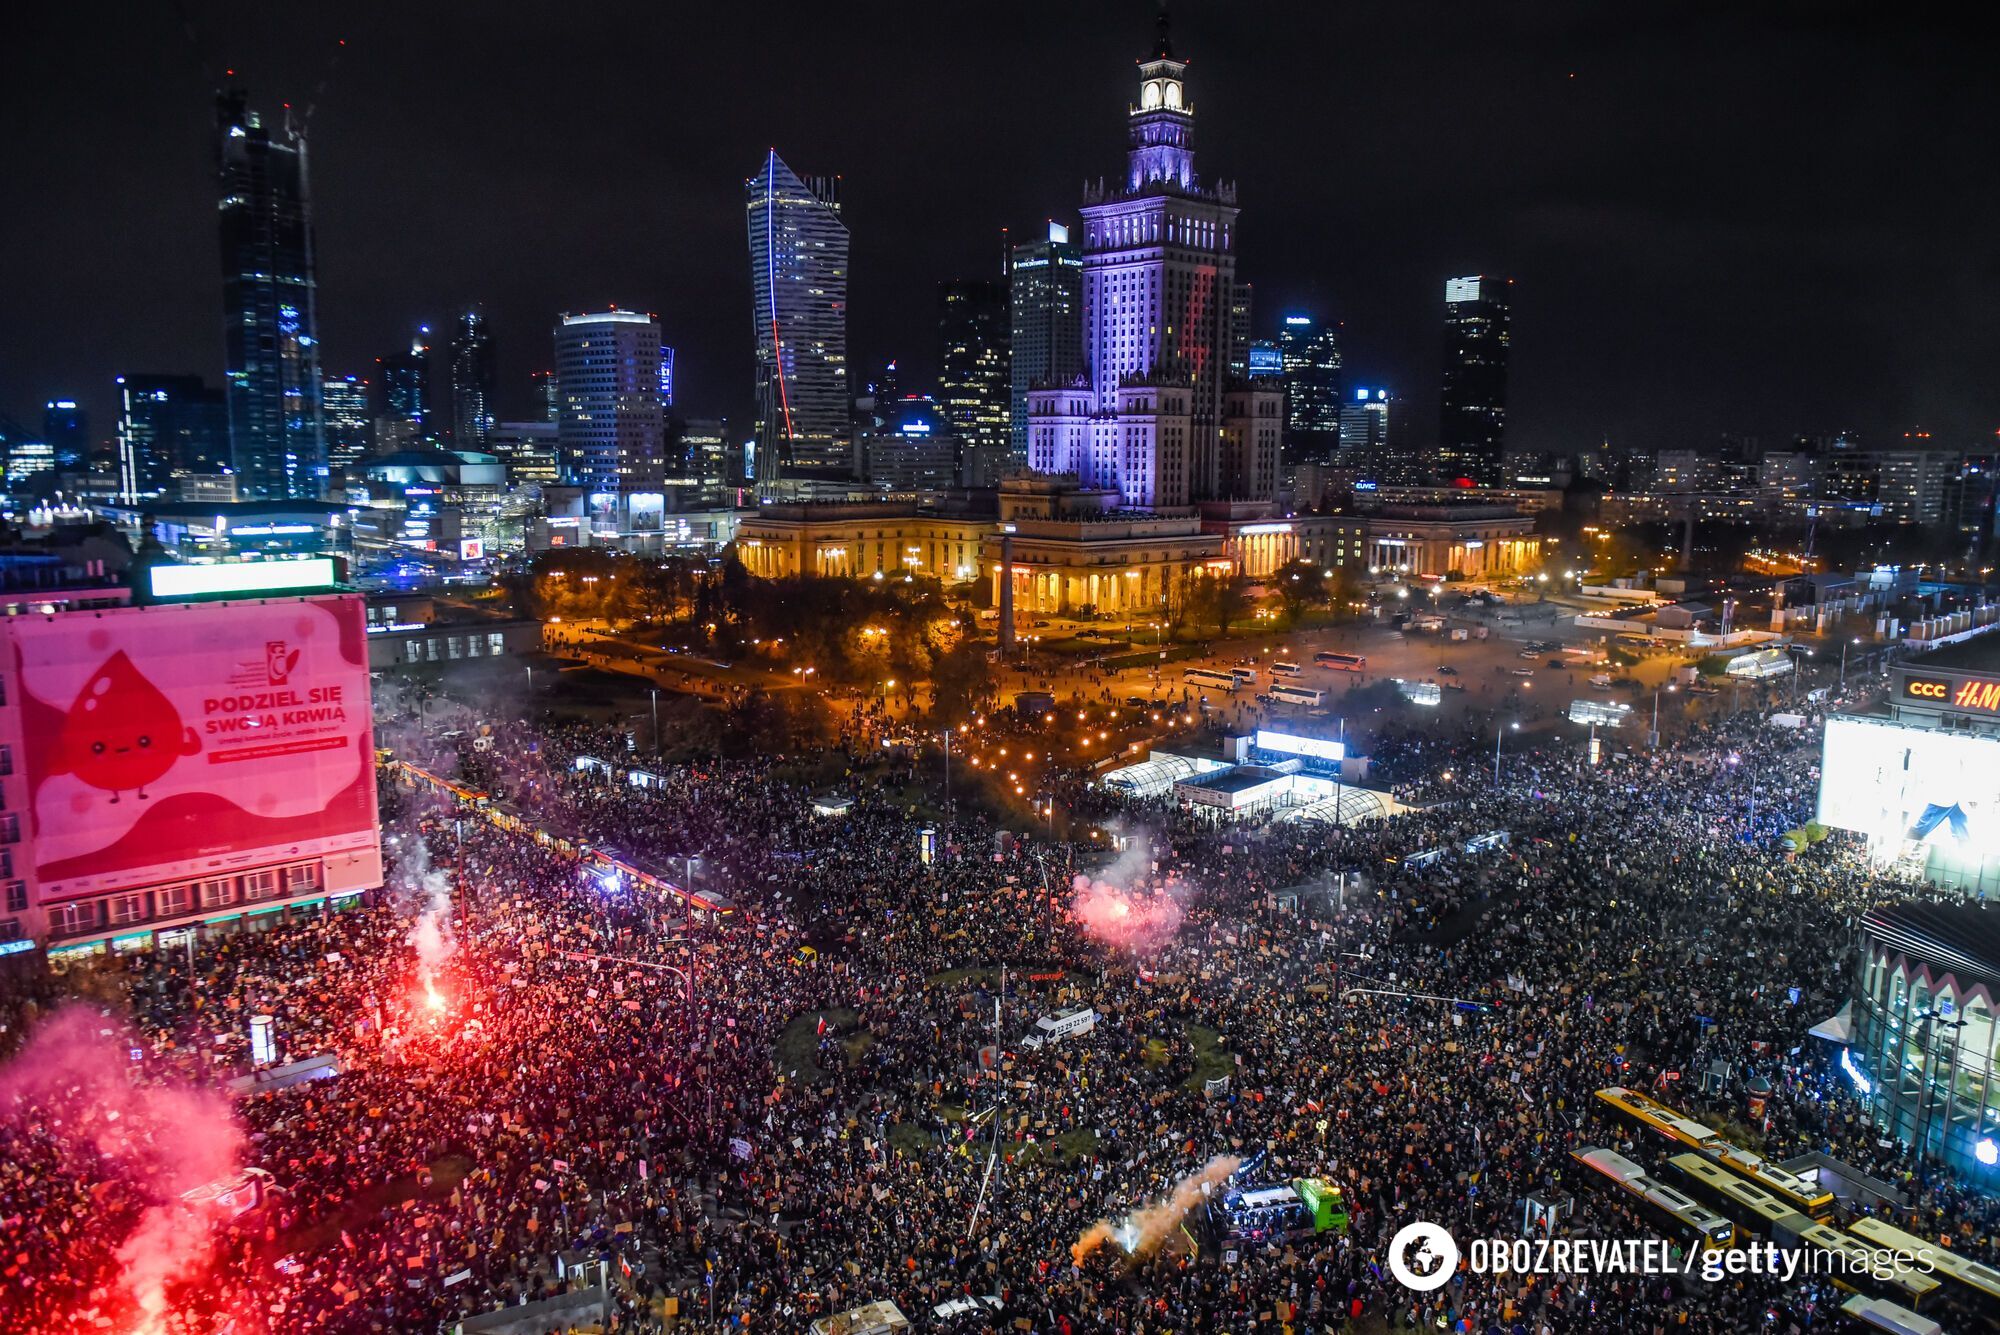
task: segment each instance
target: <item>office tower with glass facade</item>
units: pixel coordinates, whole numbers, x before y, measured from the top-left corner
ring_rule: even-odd
[[[560,387],[561,411],[558,423],[561,468],[566,480],[599,494],[659,493],[665,479],[665,386],[659,323],[652,315],[616,310],[562,316],[554,332],[556,369]]]
[[[429,325],[419,326],[406,352],[393,353],[377,359],[374,380],[376,389],[375,440],[380,452],[392,452],[438,436],[433,406],[430,378],[431,349]]]
[[[1138,64],[1139,100],[1128,108],[1128,157],[1124,178],[1087,188],[1082,212],[1084,376],[1071,385],[1029,390],[1029,466],[1038,472],[1075,474],[1086,486],[1116,489],[1127,506],[1158,508],[1227,500],[1267,501],[1276,498],[1280,418],[1278,392],[1263,381],[1231,385],[1231,361],[1247,362],[1247,341],[1239,355],[1232,309],[1240,296],[1235,273],[1237,201],[1233,184],[1204,185],[1195,172],[1192,144],[1193,109],[1184,91],[1187,62],[1175,56],[1163,12],[1157,42]]]
[[[117,428],[117,492],[124,502],[168,494],[176,477],[192,474],[215,474],[228,468],[230,457],[226,400],[223,393],[196,376],[132,374],[117,377],[119,412]]]
[[[1343,403],[1339,413],[1338,438],[1341,451],[1386,449],[1390,443],[1391,395],[1386,388],[1357,386]]]
[[[324,430],[329,466],[336,472],[350,469],[372,452],[373,426],[370,383],[363,378],[351,376],[325,376],[322,391]]]
[[[1498,485],[1503,474],[1512,279],[1478,275],[1449,279],[1446,283],[1445,345],[1441,395],[1438,470],[1448,481],[1464,477],[1479,485]]]
[[[554,369],[534,371],[530,376],[532,393],[531,402],[533,408],[551,423],[558,421],[560,410],[559,382]]]
[[[454,449],[486,452],[488,435],[496,414],[496,375],[492,337],[483,313],[475,309],[466,311],[453,322],[449,345],[449,371],[452,409],[451,436]]]
[[[1228,372],[1232,377],[1243,379],[1249,376],[1249,350],[1252,343],[1253,296],[1252,284],[1239,282],[1235,287],[1230,310],[1230,346]]]
[[[264,125],[240,89],[218,98],[219,219],[224,286],[226,387],[233,463],[240,495],[247,499],[307,499],[320,495],[326,474],[317,325],[315,259],[305,137],[289,121],[278,131]]]
[[[1010,452],[1016,461],[1025,462],[1028,454],[1027,391],[1038,384],[1069,384],[1085,371],[1082,340],[1083,279],[1081,250],[1069,241],[1069,228],[1050,221],[1045,240],[1014,246],[1009,258],[1010,352]]]
[[[42,428],[42,440],[51,449],[55,470],[60,473],[83,473],[88,467],[91,450],[90,431],[87,411],[73,398],[56,398],[45,401]]]
[[[1286,394],[1286,434],[1288,447],[1300,458],[1325,460],[1339,444],[1343,389],[1342,360],[1337,325],[1295,312],[1282,317],[1279,339]]]
[[[950,434],[974,447],[1006,449],[1010,440],[1010,323],[1007,285],[999,281],[953,281],[939,284],[940,351],[939,404]]]
[[[769,489],[787,468],[851,471],[851,409],[846,341],[849,233],[840,211],[837,177],[799,178],[772,150],[758,173],[746,180],[746,223],[752,282],[757,419],[756,456],[760,488]]]

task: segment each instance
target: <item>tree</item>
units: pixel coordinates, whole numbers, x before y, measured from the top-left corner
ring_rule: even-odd
[[[1281,600],[1288,626],[1294,625],[1307,609],[1327,607],[1331,600],[1326,571],[1314,561],[1295,560],[1274,574],[1272,581]]]

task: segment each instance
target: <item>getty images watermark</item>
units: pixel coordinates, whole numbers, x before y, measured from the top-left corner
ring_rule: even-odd
[[[1426,1220],[1403,1225],[1391,1240],[1388,1258],[1389,1270],[1403,1287],[1420,1292],[1435,1290],[1451,1280],[1463,1258],[1470,1272],[1494,1276],[1689,1275],[1710,1283],[1741,1276],[1762,1275],[1786,1282],[1820,1276],[1841,1279],[1860,1276],[1886,1281],[1903,1271],[1933,1274],[1936,1264],[1931,1252],[1857,1246],[1850,1250],[1806,1249],[1788,1250],[1768,1241],[1734,1249],[1687,1249],[1677,1256],[1673,1244],[1661,1238],[1588,1239],[1475,1238],[1464,1250],[1446,1228]]]

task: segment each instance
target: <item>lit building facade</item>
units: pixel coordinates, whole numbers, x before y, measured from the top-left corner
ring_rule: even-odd
[[[1391,400],[1389,390],[1381,388],[1357,387],[1341,403],[1338,418],[1338,437],[1340,450],[1384,450],[1390,446]]]
[[[1367,565],[1370,573],[1432,579],[1456,576],[1474,580],[1508,577],[1536,571],[1541,565],[1541,538],[1534,533],[1535,520],[1507,506],[1459,505],[1455,506],[1388,506],[1368,516]]]
[[[798,177],[772,150],[759,173],[746,181],[746,207],[756,352],[757,462],[760,489],[770,487],[785,467],[841,469],[849,465],[850,394],[847,343],[848,228],[841,217],[837,177]]]
[[[247,106],[247,94],[235,89],[218,98],[219,213],[225,308],[225,363],[233,465],[243,495],[258,499],[306,498],[320,495],[325,474],[314,242],[305,139],[290,123],[275,133]]]
[[[1203,186],[1193,169],[1192,112],[1183,84],[1187,63],[1174,55],[1163,18],[1154,52],[1139,62],[1139,101],[1128,110],[1129,149],[1126,175],[1118,185],[1090,188],[1083,207],[1084,374],[1070,384],[1029,389],[1029,465],[1037,472],[1075,475],[1086,488],[1114,488],[1126,506],[1173,508],[1197,501],[1270,498],[1276,491],[1278,440],[1260,426],[1259,398],[1277,396],[1266,384],[1231,396],[1230,365],[1247,362],[1247,343],[1239,349],[1231,310],[1239,295],[1235,274],[1236,195],[1232,185]],[[1231,411],[1247,411],[1252,420],[1232,432],[1223,419]],[[1241,455],[1268,446],[1270,460]]]
[[[475,309],[463,313],[452,325],[449,347],[449,368],[452,405],[451,439],[456,450],[486,451],[488,433],[495,418],[496,371],[492,337],[483,313]]]
[[[1855,1090],[1870,1107],[1879,1132],[1925,1155],[1935,1156],[1968,1181],[1991,1184],[2000,1166],[2000,1079],[1996,1079],[1995,1003],[2000,990],[2000,927],[1990,913],[1975,905],[1910,902],[1873,910],[1863,916],[1850,1027],[1839,1063]]]
[[[1071,385],[1085,370],[1082,335],[1083,281],[1081,249],[1069,242],[1069,228],[1050,221],[1046,239],[1014,247],[1009,270],[1010,338],[1010,452],[1015,460],[1025,463],[1028,457],[1028,393],[1036,385]]]
[[[664,361],[658,321],[651,315],[615,310],[562,316],[553,334],[562,408],[558,425],[561,469],[568,480],[594,493],[660,493],[664,482]]]
[[[322,392],[325,426],[324,431],[330,471],[346,471],[372,451],[371,387],[368,381],[354,376],[326,376],[323,381]]]
[[[226,467],[230,456],[225,396],[196,376],[117,376],[120,408],[117,428],[118,498],[125,501],[168,493],[176,477],[217,472]]]
[[[383,450],[408,446],[434,437],[436,431],[430,377],[430,326],[421,324],[412,336],[408,349],[376,359],[375,385],[377,389],[376,440]]]
[[[770,579],[808,575],[861,578],[907,574],[938,579],[947,586],[967,583],[979,577],[982,543],[994,527],[990,516],[956,515],[920,508],[912,502],[873,503],[770,503],[743,517],[736,530],[736,554],[751,575]]]
[[[1445,342],[1437,471],[1449,481],[1463,476],[1482,486],[1497,485],[1502,479],[1504,461],[1508,363],[1511,338],[1511,279],[1481,275],[1449,279],[1446,284]]]
[[[1003,583],[1011,583],[1015,613],[1074,615],[1085,611],[1122,616],[1158,616],[1168,612],[1169,600],[1185,595],[1189,580],[1231,573],[1233,565],[1222,536],[1204,531],[1198,512],[1123,509],[1118,491],[1077,486],[1072,478],[1012,478],[1001,483],[999,524],[988,523],[982,561],[991,581],[995,607],[1000,605]]]
[[[1343,398],[1342,358],[1336,326],[1303,314],[1290,314],[1283,317],[1278,342],[1281,356],[1286,398],[1286,443],[1301,457],[1325,459],[1341,441]]]
[[[976,446],[1007,448],[1010,441],[1010,323],[1007,284],[995,281],[952,281],[939,285],[940,326],[939,399],[945,420],[954,436]]]

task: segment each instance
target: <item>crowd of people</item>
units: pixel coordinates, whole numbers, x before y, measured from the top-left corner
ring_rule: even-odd
[[[1972,1254],[2000,1260],[1992,1203],[1881,1143],[1805,1032],[1848,994],[1847,924],[1883,897],[1926,892],[1884,882],[1838,841],[1792,854],[1772,836],[1811,804],[1817,736],[1747,715],[1698,724],[1677,746],[1585,763],[1573,747],[1522,741],[1495,771],[1490,719],[1372,737],[1376,770],[1417,808],[1367,826],[1234,828],[1072,785],[1097,839],[1014,833],[965,802],[949,814],[890,799],[910,772],[848,783],[854,805],[823,815],[797,757],[709,761],[624,777],[621,736],[542,718],[451,737],[409,730],[398,753],[492,795],[481,813],[391,767],[382,773],[389,884],[348,906],[172,950],[114,956],[29,998],[21,1030],[76,1008],[133,1034],[129,1082],[231,1095],[244,1166],[270,1174],[260,1205],[220,1219],[164,1330],[428,1332],[494,1309],[603,1291],[616,1330],[806,1330],[815,1319],[886,1298],[924,1329],[1055,1334],[1426,1329],[1492,1332],[1808,1330],[1829,1320],[1831,1289],[1745,1278],[1707,1286],[1636,1277],[1499,1279],[1467,1271],[1429,1294],[1404,1289],[1385,1268],[1388,1237],[1413,1218],[1443,1223],[1458,1238],[1519,1236],[1529,1192],[1571,1189],[1579,1236],[1646,1232],[1578,1181],[1569,1152],[1593,1144],[1653,1156],[1593,1110],[1592,1091],[1613,1084],[1661,1090],[1665,1072],[1726,1071],[1719,1088],[1672,1087],[1672,1102],[1738,1122],[1751,1076],[1772,1080],[1765,1152],[1823,1149],[1904,1184],[1918,1231],[1953,1230]],[[11,1242],[0,1270],[0,1331],[100,1330],[125,1293],[125,1238],[148,1205],[143,1175],[112,1166],[76,1091],[0,1081],[0,1214]],[[1090,1226],[1160,1200],[1222,1155],[1262,1182],[1317,1177],[1340,1186],[1352,1215],[1347,1231],[1220,1254],[1195,1219],[1152,1254],[1072,1251]],[[1175,907],[1171,932],[1120,940],[1072,911],[1076,876]],[[707,913],[578,855],[607,847],[733,905]],[[1039,1016],[1076,1005],[1099,1016],[1090,1033],[1038,1046],[1021,1042]],[[339,1073],[291,1084],[243,1079],[319,1056]],[[248,1016],[270,1015],[278,1051],[260,1062],[243,1034]],[[446,948],[420,952],[412,926],[427,914]]]

